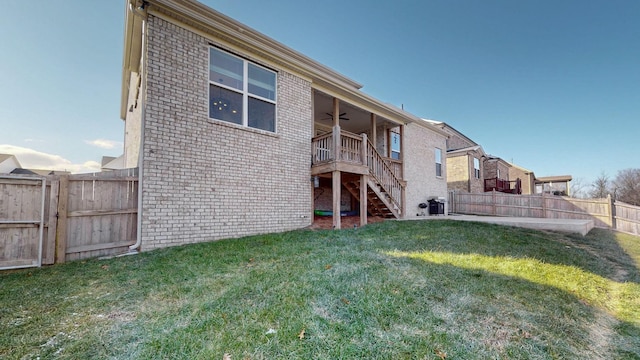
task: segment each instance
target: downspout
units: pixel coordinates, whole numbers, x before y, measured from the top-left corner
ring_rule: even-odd
[[[142,240],[143,198],[143,159],[145,123],[146,97],[146,67],[145,63],[146,59],[145,55],[146,45],[146,28],[147,24],[146,17],[147,13],[144,8],[145,3],[144,1],[141,8],[134,8],[130,1],[129,6],[129,11],[135,16],[139,17],[142,21],[142,27],[141,60],[141,70],[140,101],[141,111],[140,138],[138,162],[138,189],[137,230],[136,243],[129,247],[130,252],[137,252],[141,245]]]

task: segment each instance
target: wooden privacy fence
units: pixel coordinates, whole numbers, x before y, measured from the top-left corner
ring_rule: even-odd
[[[9,175],[0,177],[0,269],[27,267],[125,252],[136,242],[137,234],[138,180],[137,169],[126,169],[120,171],[89,174],[38,177],[18,175]]]
[[[497,192],[477,193],[467,193],[452,191],[449,197],[450,211],[454,213],[467,214],[518,217],[550,218],[557,219],[584,219],[593,220],[596,227],[609,228],[633,234],[640,235],[640,207],[634,206],[613,200],[610,196],[604,199],[578,199],[544,194],[538,195],[516,195]]]

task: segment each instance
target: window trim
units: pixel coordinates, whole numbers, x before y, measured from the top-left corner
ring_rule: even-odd
[[[475,179],[480,179],[480,174],[481,170],[480,168],[481,166],[479,158],[473,157],[474,161],[474,175]],[[476,162],[478,166],[476,169]]]
[[[402,161],[402,140],[400,132],[397,132],[391,129],[388,130],[389,134],[389,158],[396,160]],[[397,135],[398,143],[398,150],[394,151],[393,147],[394,147],[393,141],[394,135]],[[397,158],[394,157],[394,153],[398,153]]]
[[[443,177],[442,156],[442,149],[435,147],[434,157],[435,159],[435,166],[436,172],[435,170],[436,177],[440,177],[439,178]],[[439,158],[441,159],[438,159],[438,153],[439,154]]]
[[[218,121],[240,127],[255,130],[272,134],[277,134],[278,124],[278,72],[268,67],[262,65],[217,46],[210,44],[208,53],[207,72],[207,118],[212,121]],[[211,90],[212,86],[217,87],[242,95],[242,123],[238,124],[231,121],[216,118],[211,116]],[[236,58],[242,61],[242,89],[240,90],[228,85],[211,80],[211,57],[214,50]],[[274,74],[274,100],[254,94],[249,91],[249,64]],[[274,108],[273,130],[264,129],[257,127],[249,126],[249,98],[268,103],[273,104]]]

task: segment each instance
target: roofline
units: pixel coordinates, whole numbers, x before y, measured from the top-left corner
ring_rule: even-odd
[[[133,72],[138,73],[142,54],[142,33],[143,19],[144,15],[140,13],[134,13],[134,8],[137,8],[138,0],[125,0],[125,16],[124,31],[123,54],[121,90],[121,95],[120,118],[125,121],[126,116],[130,85],[130,74]]]
[[[512,164],[508,162],[500,157],[489,155],[487,155],[487,161],[496,160],[494,161],[500,162],[508,166],[508,167],[512,167]]]
[[[471,151],[480,151],[483,157],[486,157],[486,154],[484,150],[481,145],[476,145],[472,146],[458,149],[452,150],[447,151],[447,155],[452,154],[450,155],[466,154]]]
[[[444,129],[446,127],[447,127],[466,140],[475,145],[479,145],[479,144],[468,137],[446,122],[423,118],[422,120],[432,124],[437,127]]]
[[[512,162],[509,162],[509,164],[513,167],[518,169],[521,170],[526,173],[530,173],[533,174],[534,172],[530,170],[516,164]]]
[[[570,175],[559,175],[557,176],[537,177],[536,179],[536,183],[549,182],[559,182],[572,181],[572,176]]]
[[[364,106],[366,110],[389,119],[394,122],[402,121],[404,124],[414,122],[443,136],[449,136],[446,132],[399,108],[380,101],[361,91],[362,85],[326,66],[259,32],[205,5],[193,0],[146,0],[145,11],[152,15],[164,18],[168,17],[177,22],[184,28],[195,29],[200,34],[212,40],[219,39],[240,47],[311,80],[312,87],[332,95],[338,95],[352,101],[358,106]],[[140,0],[125,0],[126,10],[121,107],[121,118],[125,120],[129,89],[130,72],[137,72],[142,50],[142,20],[140,16],[133,13]]]

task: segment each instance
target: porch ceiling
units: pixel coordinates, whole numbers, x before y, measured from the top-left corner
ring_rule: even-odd
[[[344,101],[340,101],[340,114],[345,114],[341,116],[340,123],[341,129],[358,134],[366,131],[371,128],[371,113]],[[314,91],[314,121],[317,127],[331,129],[333,122],[332,118],[333,110],[333,97],[319,91]],[[382,117],[377,116],[377,125],[380,126],[386,124],[390,128],[399,125]]]

